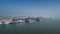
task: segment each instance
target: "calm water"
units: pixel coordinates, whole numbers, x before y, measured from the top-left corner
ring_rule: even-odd
[[[30,23],[23,23],[13,24],[1,25],[0,26],[0,33],[3,34],[14,34],[12,33],[16,34],[20,33],[18,34],[59,34],[60,32],[60,20],[47,20],[45,21],[38,22]]]

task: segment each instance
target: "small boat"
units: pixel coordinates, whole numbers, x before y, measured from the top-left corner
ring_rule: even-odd
[[[11,22],[8,24],[17,24],[17,22]]]
[[[30,21],[29,20],[25,20],[25,23],[29,23]]]
[[[2,24],[5,24],[5,21],[2,21]]]

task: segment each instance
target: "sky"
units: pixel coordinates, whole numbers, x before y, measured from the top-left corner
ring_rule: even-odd
[[[5,1],[0,0],[0,16],[43,16],[50,17],[55,16],[56,17],[60,17],[60,0],[3,0]]]

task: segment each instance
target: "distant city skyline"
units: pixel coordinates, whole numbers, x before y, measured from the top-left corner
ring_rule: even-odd
[[[5,1],[1,0],[0,1],[0,16],[39,16],[37,17],[41,16],[54,17],[60,17],[60,0],[3,0]]]

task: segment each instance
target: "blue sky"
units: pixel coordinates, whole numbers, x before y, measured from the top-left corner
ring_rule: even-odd
[[[60,17],[59,13],[60,15],[60,0],[6,0],[4,1],[0,1],[0,16],[46,16],[50,17],[55,16]]]

